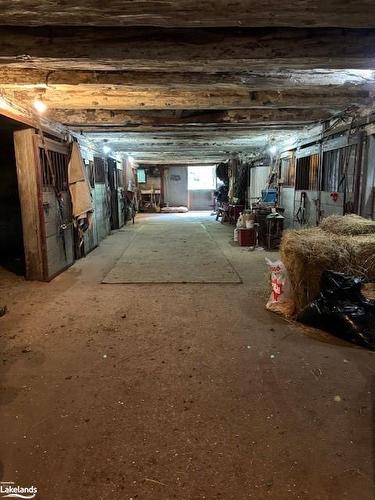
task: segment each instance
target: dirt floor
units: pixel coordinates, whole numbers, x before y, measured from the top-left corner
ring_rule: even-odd
[[[216,223],[213,217],[192,214],[139,216],[134,227],[128,226],[107,238],[96,250],[50,283],[27,282],[3,270],[0,274],[0,305],[6,304],[9,312],[0,319],[2,360],[0,413],[2,480],[38,488],[37,500],[214,499],[341,499],[369,500],[374,498],[374,432],[375,354],[333,339],[326,335],[316,335],[265,310],[267,289],[265,251],[250,252],[230,243],[234,228]],[[202,220],[244,282],[240,284],[101,284],[102,279],[120,257],[131,234],[139,224]]]

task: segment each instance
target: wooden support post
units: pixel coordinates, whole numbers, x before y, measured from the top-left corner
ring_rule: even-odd
[[[34,140],[35,133],[33,128],[14,132],[14,141],[19,193],[22,217],[23,237],[25,255],[26,273],[26,278],[30,280],[44,280],[44,274],[42,236],[41,210],[40,175],[35,155]]]

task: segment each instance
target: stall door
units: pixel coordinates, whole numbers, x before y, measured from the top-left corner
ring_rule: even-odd
[[[93,192],[94,198],[94,211],[97,233],[97,240],[99,242],[105,238],[110,234],[110,215],[111,211],[110,202],[110,192],[108,186],[108,178],[106,164],[103,158],[98,157],[94,157],[95,187]]]
[[[49,139],[44,140],[31,129],[14,132],[15,151],[22,220],[26,270],[26,278],[48,281],[72,264],[74,260],[74,248],[71,202],[68,183],[68,172],[69,148],[67,144]]]
[[[116,161],[111,158],[108,158],[108,178],[110,193],[110,200],[111,216],[110,214],[111,229],[119,229],[119,209],[117,177],[117,170]]]
[[[67,145],[47,139],[42,143],[39,136],[35,136],[35,142],[42,183],[42,199],[46,254],[46,260],[45,279],[50,280],[74,262],[74,243],[73,222],[71,200],[69,189],[68,178],[69,149]]]
[[[97,247],[98,243],[98,238],[95,213],[94,200],[93,205],[94,213],[91,222],[90,226],[84,234],[84,253],[85,255]],[[95,175],[94,162],[90,160],[91,161],[86,162],[86,167],[87,177],[89,181],[92,201],[94,199],[95,179]]]
[[[319,173],[320,153],[315,153],[298,157],[296,161],[296,172],[294,197],[293,220],[293,224],[295,228],[306,227],[313,227],[318,225],[320,213],[319,182]]]
[[[125,202],[124,179],[124,173],[122,169],[123,168],[117,168],[117,175],[118,197],[118,205],[119,225],[120,229],[125,223],[125,211],[126,207]]]
[[[325,151],[323,156],[322,175],[321,208],[321,219],[330,215],[341,215],[355,211],[355,203],[357,184],[357,177],[360,173],[357,173],[357,144],[353,144],[341,148]]]

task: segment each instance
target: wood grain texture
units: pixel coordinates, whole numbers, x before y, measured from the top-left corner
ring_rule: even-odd
[[[372,105],[373,100],[371,92],[359,90],[322,90],[318,92],[306,90],[284,91],[263,91],[253,90],[243,87],[223,88],[219,86],[186,88],[187,89],[169,89],[109,87],[95,91],[85,88],[78,89],[74,86],[64,86],[64,88],[47,88],[43,94],[43,99],[50,109],[94,109],[98,108],[111,110],[122,109],[134,110],[141,109],[155,110],[160,109],[209,109],[224,110],[229,108],[246,109],[269,108],[273,109],[282,108],[338,108],[356,104],[364,106]],[[39,90],[11,90],[7,89],[6,94],[10,99],[14,98],[26,105],[31,103],[41,95]]]
[[[47,116],[51,119],[65,124],[71,128],[80,128],[86,130],[97,130],[110,131],[118,127],[119,130],[140,130],[149,131],[153,128],[157,130],[168,128],[185,129],[203,128],[212,129],[259,126],[286,125],[309,123],[329,118],[331,114],[329,110],[321,109],[314,110],[308,109],[279,109],[225,110],[182,110],[182,114],[173,110],[141,111],[94,109],[74,110],[70,109],[49,110]]]
[[[34,136],[35,134],[33,128],[14,132],[15,152],[19,192],[21,208],[26,268],[26,278],[32,280],[44,280],[44,269],[43,262],[44,258],[42,246],[42,225],[40,217],[40,177],[34,151]]]
[[[287,26],[300,26],[309,27],[313,26],[364,27],[375,26],[375,20],[371,13],[374,3],[370,0],[333,0],[329,1],[319,0],[286,0],[281,3],[276,1],[249,0],[208,0],[204,1],[192,0],[176,0],[172,1],[160,0],[109,0],[104,3],[96,0],[81,0],[74,4],[59,0],[0,0],[0,23],[6,25],[56,25],[137,26],[189,27],[204,26]]]
[[[153,29],[131,28],[127,29],[105,28],[33,28],[3,27],[0,31],[0,63],[22,68],[42,68],[52,70],[78,69],[87,70],[153,70],[158,72],[173,71],[210,71],[237,72],[241,70],[290,68],[294,69],[331,68],[336,69],[375,68],[375,29],[268,29]]]
[[[68,68],[61,70],[22,68],[11,66],[0,66],[0,87],[9,88],[27,89],[36,87],[40,88],[65,85],[88,86],[93,90],[109,86],[154,87],[186,87],[199,85],[244,86],[257,90],[312,89],[318,90],[322,87],[333,86],[350,89],[358,87],[364,90],[374,89],[375,71],[369,70],[365,71],[361,70],[346,69],[340,70],[326,69],[300,70],[296,69],[288,70],[275,70],[271,69],[263,70],[250,70],[240,67],[235,71],[204,72],[180,71],[134,70],[113,71],[83,70],[72,70]]]

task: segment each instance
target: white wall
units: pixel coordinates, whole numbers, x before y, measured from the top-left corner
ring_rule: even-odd
[[[164,203],[169,206],[188,206],[188,174],[187,167],[170,167],[164,170]]]

